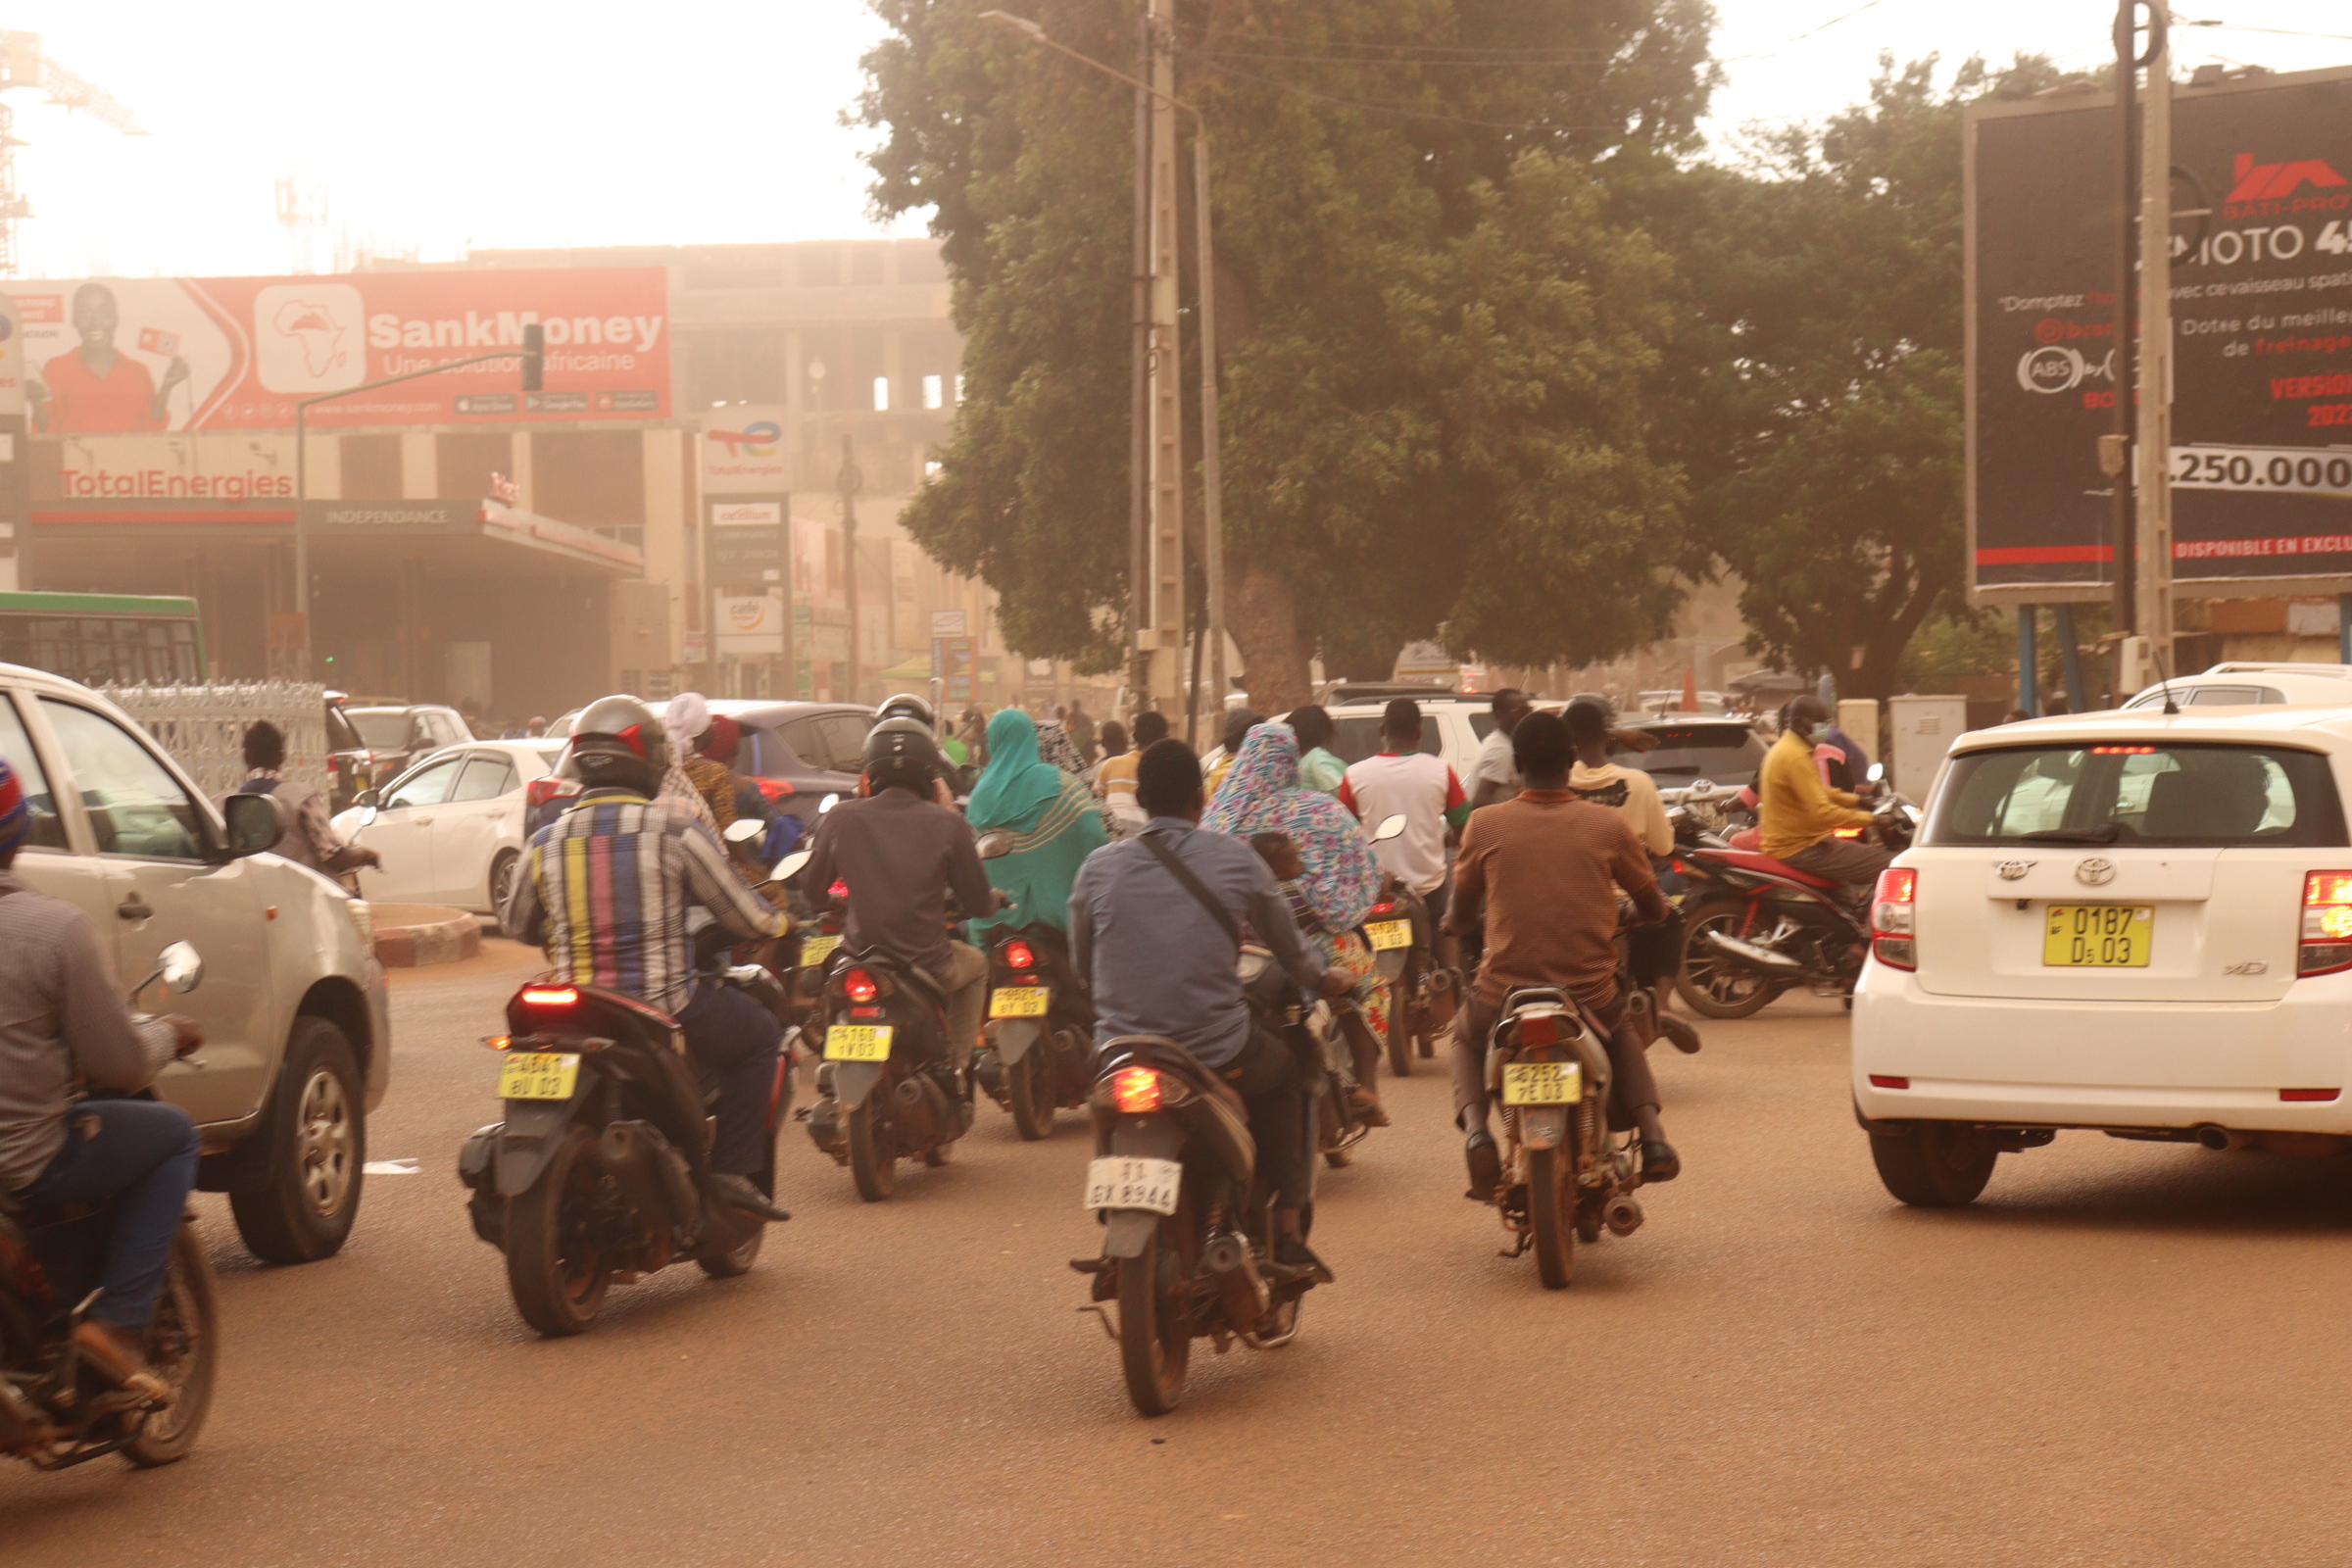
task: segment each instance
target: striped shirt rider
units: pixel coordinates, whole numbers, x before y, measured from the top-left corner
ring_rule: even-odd
[[[743,883],[712,833],[683,808],[616,787],[591,791],[533,838],[523,875],[516,877],[504,915],[505,928],[544,947],[556,978],[627,993],[674,1015],[693,994],[693,962],[686,922],[689,902],[706,906],[723,926],[747,940],[782,935],[789,919]]]

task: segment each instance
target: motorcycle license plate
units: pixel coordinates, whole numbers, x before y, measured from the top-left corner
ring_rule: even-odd
[[[1043,986],[1003,987],[992,991],[989,1014],[990,1018],[1017,1018],[1040,1017],[1047,1015],[1050,1008],[1051,989]]]
[[[838,934],[817,934],[804,938],[801,950],[801,967],[813,968],[823,965],[840,944],[841,938]]]
[[[1412,944],[1412,922],[1408,919],[1396,919],[1369,923],[1365,928],[1367,936],[1376,952],[1409,948]]]
[[[1137,1209],[1167,1215],[1176,1212],[1183,1166],[1177,1161],[1153,1158],[1104,1157],[1089,1161],[1084,1207],[1089,1210],[1112,1209]]]
[[[502,1059],[498,1087],[499,1098],[514,1100],[568,1100],[576,1085],[580,1056],[574,1054],[510,1053]]]
[[[1573,1103],[1582,1098],[1581,1064],[1576,1062],[1510,1062],[1503,1066],[1503,1100],[1505,1104],[1548,1104]]]
[[[2149,964],[2153,924],[2153,906],[2081,905],[2052,905],[2047,908],[2043,959],[2045,966],[2093,967],[2144,967]]]
[[[825,1032],[824,1056],[828,1060],[867,1061],[883,1061],[889,1058],[894,1032],[892,1025],[853,1025],[835,1024]]]

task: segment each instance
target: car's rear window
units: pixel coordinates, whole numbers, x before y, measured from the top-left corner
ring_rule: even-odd
[[[1611,760],[1649,772],[1665,788],[1679,788],[1704,778],[1713,783],[1742,787],[1752,784],[1765,755],[1765,747],[1754,731],[1742,722],[1652,724],[1643,728],[1660,743],[1655,750],[1643,754],[1618,745],[1611,748]]]
[[[1923,842],[1940,845],[2107,844],[2192,847],[2322,847],[2347,844],[2343,813],[2326,759],[2318,754],[2290,749],[2222,744],[2120,743],[2025,747],[1968,753],[1953,760]]]
[[[2176,686],[2171,693],[2176,707],[2204,706],[2254,706],[2285,703],[2284,694],[2277,688],[2251,685]],[[2163,706],[2167,694],[2162,690],[2142,694],[2125,706],[2130,710],[2159,709]]]
[[[408,710],[375,710],[347,711],[346,715],[366,746],[375,750],[400,751],[408,746],[411,734],[410,716]]]

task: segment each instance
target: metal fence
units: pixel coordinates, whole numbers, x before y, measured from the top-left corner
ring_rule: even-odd
[[[182,686],[113,686],[102,688],[103,694],[132,716],[208,795],[217,797],[234,790],[248,773],[241,755],[245,729],[258,720],[268,719],[283,733],[287,749],[283,775],[324,792],[329,789],[322,685],[264,680]]]

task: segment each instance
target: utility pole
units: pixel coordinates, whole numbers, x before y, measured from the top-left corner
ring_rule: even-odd
[[[1138,84],[1135,91],[1131,433],[1130,474],[1129,673],[1131,719],[1151,707],[1152,604],[1152,251],[1151,247],[1152,101],[1148,85],[1157,42],[1151,15],[1138,13]]]
[[[862,473],[854,461],[852,437],[846,434],[842,438],[843,462],[837,480],[844,533],[844,558],[849,618],[848,637],[847,689],[840,700],[855,702],[859,688],[860,623],[856,498],[862,488]]]
[[[2137,625],[2157,676],[2174,675],[2173,537],[2170,476],[2172,436],[2172,318],[2170,311],[2172,100],[2166,20],[2162,3],[2151,6],[2151,35],[2141,115],[2138,322],[2136,393],[2135,566],[2134,598]],[[2143,685],[2151,671],[2141,670]]]
[[[1212,734],[1221,729],[1227,694],[1224,563],[1222,538],[1220,418],[1215,303],[1215,268],[1212,234],[1209,172],[1210,153],[1205,124],[1196,116],[1194,150],[1200,379],[1200,395],[1202,424],[1202,564],[1206,587],[1210,720]]]
[[[45,91],[48,103],[83,113],[124,135],[146,136],[129,108],[46,54],[39,34],[26,31],[0,31],[0,90],[25,88]],[[0,99],[0,276],[14,276],[18,269],[16,221],[31,216],[29,203],[16,185],[14,149],[23,144],[13,133],[13,110]]]
[[[1175,0],[1150,0],[1150,21],[1154,32],[1150,80],[1152,86],[1151,168],[1151,303],[1152,481],[1152,691],[1164,706],[1183,700],[1187,631],[1183,516],[1184,456],[1182,429],[1181,347],[1178,332],[1180,253],[1174,57],[1171,42]]]

